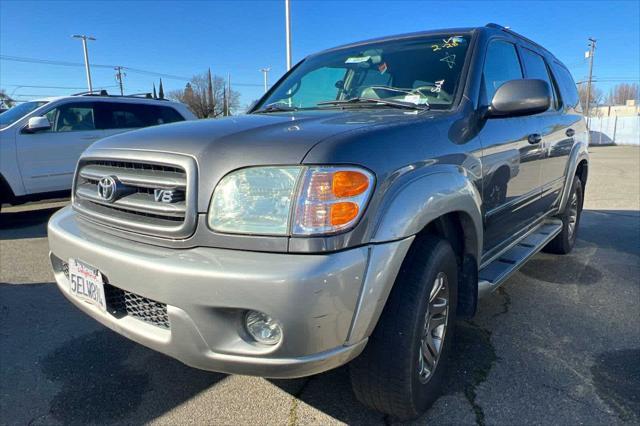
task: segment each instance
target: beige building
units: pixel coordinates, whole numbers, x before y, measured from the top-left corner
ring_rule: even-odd
[[[592,108],[591,115],[598,117],[612,117],[616,116],[619,117],[640,116],[640,105],[634,100],[627,100],[625,105],[605,105]]]

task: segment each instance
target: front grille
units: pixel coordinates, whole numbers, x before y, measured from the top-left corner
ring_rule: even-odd
[[[196,222],[195,200],[195,163],[191,158],[170,154],[138,154],[127,151],[113,155],[120,158],[82,158],[79,164],[74,186],[74,208],[94,220],[119,228],[157,236],[176,238],[186,238],[192,234]],[[131,159],[137,155],[144,158]]]
[[[167,310],[167,305],[105,283],[104,286],[107,309],[115,317],[120,318],[128,315],[143,321],[162,328],[168,329],[170,328]]]
[[[167,305],[122,289],[108,283],[107,277],[103,275],[105,296],[107,311],[116,318],[121,318],[127,315],[162,328],[169,329],[170,327],[167,309]],[[54,265],[61,265],[60,268],[67,279],[69,279],[69,264],[54,256]]]

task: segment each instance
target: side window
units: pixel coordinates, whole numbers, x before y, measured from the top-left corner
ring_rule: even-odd
[[[70,103],[55,108],[45,114],[51,124],[51,132],[87,131],[96,129],[95,122],[95,118],[93,104],[89,103]]]
[[[117,129],[138,128],[180,121],[184,121],[184,119],[177,111],[170,107],[119,102],[106,103],[106,108],[105,127],[109,129]]]
[[[512,43],[501,41],[493,41],[488,46],[484,64],[483,77],[484,90],[486,98],[486,103],[489,103],[498,87],[508,81],[523,78],[521,65],[515,47]]]
[[[522,57],[525,67],[527,78],[544,80],[548,83],[552,93],[552,102],[551,109],[557,109],[558,105],[558,98],[555,86],[549,74],[548,68],[542,56],[526,48],[522,48]]]
[[[581,105],[579,101],[579,94],[575,83],[570,73],[562,64],[554,63],[553,73],[557,78],[558,83],[559,83],[563,101],[564,101],[565,105],[571,108],[575,108],[581,112]]]
[[[143,127],[147,125],[144,119],[142,108],[138,105],[123,103],[117,103],[113,102],[107,104],[108,116],[106,126],[109,129],[117,129],[136,128]]]
[[[162,106],[153,106],[153,112],[156,120],[156,124],[164,124],[181,121],[185,120],[183,116],[178,113],[174,108]]]

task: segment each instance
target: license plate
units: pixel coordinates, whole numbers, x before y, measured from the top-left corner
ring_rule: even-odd
[[[79,260],[71,258],[69,261],[69,280],[70,290],[73,295],[83,300],[101,308],[102,310],[106,310],[106,305],[103,281],[102,275],[99,270]]]

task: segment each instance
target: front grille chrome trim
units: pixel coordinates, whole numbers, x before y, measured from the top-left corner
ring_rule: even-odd
[[[197,220],[197,163],[193,157],[178,154],[135,150],[93,149],[84,154],[79,161],[74,179],[72,195],[73,208],[91,221],[128,231],[159,237],[174,239],[184,239],[190,237],[195,231]],[[112,202],[105,201],[98,196],[96,186],[99,179],[106,176],[115,176],[122,184],[134,186],[140,191],[127,194]],[[153,189],[172,189],[184,194],[184,199],[171,203],[154,202]]]

